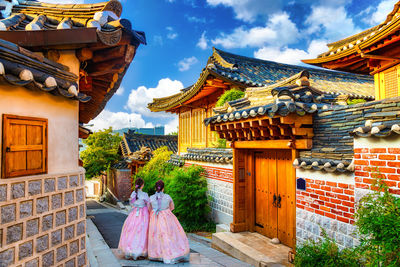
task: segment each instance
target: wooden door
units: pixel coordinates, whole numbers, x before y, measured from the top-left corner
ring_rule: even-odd
[[[260,233],[270,238],[278,237],[282,244],[294,247],[295,221],[294,215],[295,207],[295,181],[293,176],[292,157],[291,150],[272,150],[272,149],[254,153],[254,162],[255,216],[255,230]]]

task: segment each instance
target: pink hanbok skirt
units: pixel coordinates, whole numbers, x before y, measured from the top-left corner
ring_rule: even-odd
[[[167,264],[173,264],[182,261],[189,261],[190,253],[189,243],[186,235],[182,227],[176,217],[171,211],[170,209],[159,211],[158,215],[153,211],[150,216],[149,233],[149,237],[148,256],[150,260],[162,261]]]
[[[148,240],[149,218],[149,212],[147,207],[140,208],[134,207],[130,213],[125,221],[122,229],[118,248],[124,253],[126,258],[131,257],[135,260],[141,257],[147,257],[148,253]],[[139,213],[137,216],[137,209],[139,209]]]

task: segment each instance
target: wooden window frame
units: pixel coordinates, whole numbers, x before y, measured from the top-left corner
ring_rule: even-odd
[[[1,165],[1,169],[2,179],[13,178],[32,175],[43,174],[48,173],[48,119],[43,118],[22,116],[9,114],[3,114],[2,119],[3,119],[2,126],[2,150]],[[15,174],[10,174],[12,175],[6,173],[6,154],[7,150],[6,143],[6,131],[9,124],[8,120],[23,120],[31,122],[37,122],[37,125],[42,125],[44,128],[42,140],[43,140],[42,157],[43,161],[41,169],[29,170],[19,171]],[[26,151],[29,151],[30,146],[26,145]]]

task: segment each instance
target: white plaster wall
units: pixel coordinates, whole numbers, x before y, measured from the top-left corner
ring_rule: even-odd
[[[347,172],[343,173],[337,172],[330,173],[325,171],[307,170],[301,169],[295,169],[297,178],[304,178],[320,180],[324,181],[339,182],[350,184],[354,184],[355,183],[354,178],[354,172]]]
[[[394,134],[391,136],[383,138],[375,137],[364,138],[358,137],[354,138],[354,148],[400,148],[400,135]]]
[[[78,160],[79,147],[78,140],[78,122],[79,110],[78,101],[70,100],[60,96],[54,96],[50,94],[36,90],[29,90],[22,87],[0,84],[0,115],[5,114],[44,118],[48,119],[48,174],[52,174],[75,171],[79,171]],[[0,136],[2,136],[2,129],[0,126]]]

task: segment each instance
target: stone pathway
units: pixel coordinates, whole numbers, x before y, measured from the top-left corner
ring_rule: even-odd
[[[127,216],[126,212],[120,211],[103,205],[93,200],[87,200],[87,215],[93,222],[116,257],[121,267],[122,266],[146,266],[150,267],[155,266],[172,266],[170,265],[166,265],[162,263],[145,260],[138,261],[126,260],[119,254],[117,249],[121,230],[124,222]],[[189,241],[191,250],[190,257],[190,262],[183,263],[172,265],[173,266],[177,266],[214,267],[222,266],[237,267],[241,267],[252,266],[240,261],[200,243],[190,240]],[[101,262],[99,262],[99,266],[103,266]]]

